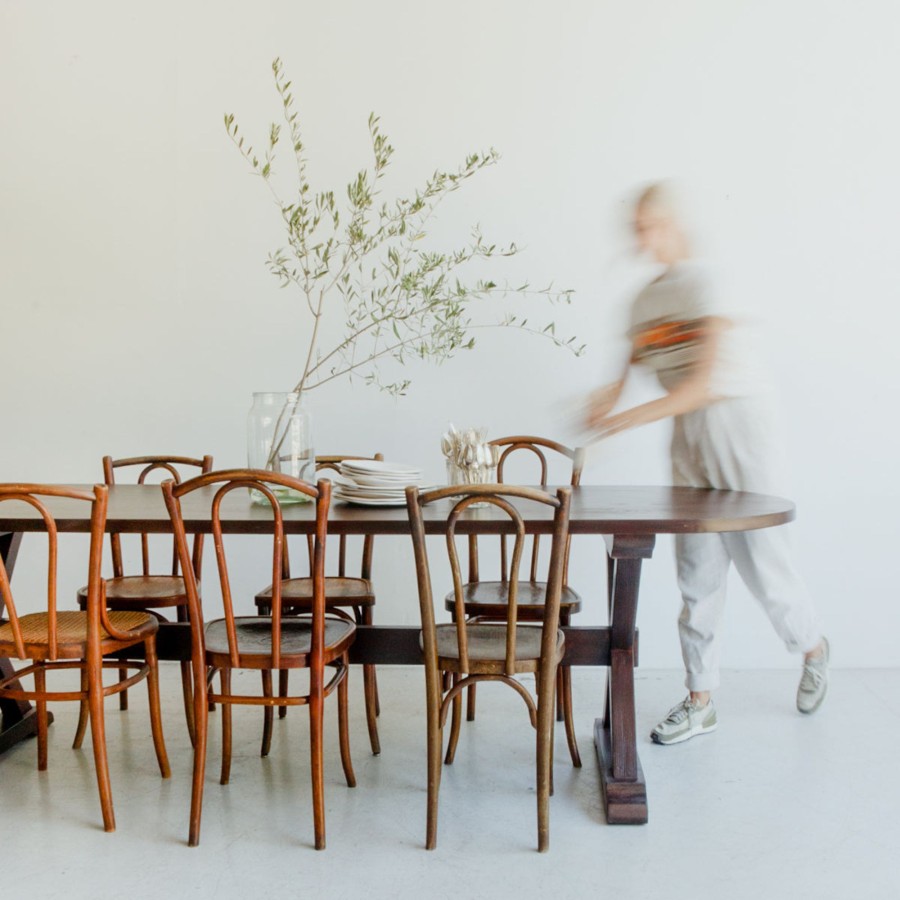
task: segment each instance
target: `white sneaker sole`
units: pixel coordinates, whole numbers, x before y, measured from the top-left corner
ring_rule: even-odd
[[[666,746],[680,743],[688,740],[696,736],[711,733],[716,730],[718,726],[718,722],[707,726],[701,725],[691,729],[680,735],[666,739],[654,730],[650,736],[652,741],[657,744]]]

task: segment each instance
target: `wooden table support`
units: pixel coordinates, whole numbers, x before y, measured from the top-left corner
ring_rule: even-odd
[[[634,682],[634,670],[636,666],[636,620],[642,559],[652,556],[655,540],[653,535],[637,536],[606,536],[609,565],[608,589],[610,632],[609,673],[604,716],[594,722],[595,746],[600,766],[600,778],[609,824],[642,824],[648,821],[646,785],[637,752]]]

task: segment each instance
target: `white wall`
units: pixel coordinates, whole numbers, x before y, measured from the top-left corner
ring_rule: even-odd
[[[837,665],[899,665],[896,575],[898,486],[892,451],[899,379],[893,337],[898,323],[894,241],[898,206],[896,97],[900,60],[892,43],[900,18],[894,2],[660,0],[523,2],[212,2],[160,0],[153,4],[0,1],[0,304],[0,373],[4,395],[0,480],[86,481],[100,477],[99,457],[147,452],[213,453],[221,465],[244,462],[244,419],[253,390],[289,388],[299,374],[306,323],[295,298],[279,289],[263,267],[266,253],[281,242],[276,211],[225,136],[221,114],[230,110],[259,139],[279,112],[268,65],[279,55],[295,84],[315,180],[338,190],[368,158],[365,118],[374,109],[397,149],[389,185],[403,191],[476,148],[499,147],[504,161],[446,204],[439,228],[463,236],[478,221],[489,235],[528,247],[504,274],[574,287],[578,298],[557,320],[589,343],[589,355],[578,360],[522,335],[485,335],[477,350],[439,369],[414,367],[411,396],[398,402],[359,385],[337,384],[313,398],[319,451],[380,451],[442,473],[437,440],[448,421],[489,425],[492,436],[525,430],[572,439],[578,397],[618,372],[624,347],[617,335],[636,272],[621,225],[627,191],[643,180],[674,174],[691,186],[700,220],[730,296],[769,324],[769,355],[782,391],[799,557],[828,628]],[[645,571],[640,617],[643,665],[679,666],[671,544],[663,539]],[[666,425],[611,439],[592,459],[587,480],[634,484],[666,481]],[[794,665],[741,585],[736,582],[728,612],[725,664],[741,667]],[[414,590],[406,542],[384,542],[377,571],[381,621],[415,621]],[[573,581],[589,598],[583,622],[602,619],[601,562],[584,541],[574,551]],[[83,578],[75,540],[66,555],[63,583],[73,590]],[[40,579],[25,543],[15,583],[24,591]],[[639,400],[652,388],[638,379],[629,396]]]

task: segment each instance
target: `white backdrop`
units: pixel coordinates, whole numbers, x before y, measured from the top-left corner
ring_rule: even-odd
[[[504,159],[444,205],[439,233],[461,237],[478,221],[488,237],[527,248],[498,274],[575,288],[574,305],[553,313],[559,326],[590,345],[580,360],[522,334],[484,333],[476,349],[439,368],[413,365],[411,395],[397,401],[359,384],[335,383],[312,397],[318,452],[374,452],[422,464],[435,480],[442,474],[438,440],[447,423],[489,425],[491,436],[532,431],[574,441],[579,398],[621,367],[623,306],[639,276],[623,228],[628,192],[639,182],[673,174],[684,179],[726,294],[764,324],[774,378],[780,384],[799,561],[820,607],[838,666],[899,665],[896,579],[898,489],[892,450],[899,378],[892,331],[898,324],[895,247],[900,135],[894,113],[900,61],[892,42],[900,17],[895,2],[588,0],[473,2],[212,2],[161,0],[154,4],[0,1],[0,262],[2,422],[0,480],[99,481],[102,454],[213,453],[222,466],[244,463],[245,417],[253,390],[289,389],[300,373],[306,323],[297,297],[278,289],[263,260],[282,241],[277,212],[225,135],[221,115],[230,111],[258,143],[280,113],[269,65],[279,55],[295,85],[315,185],[338,191],[369,158],[365,120],[375,110],[396,149],[387,189],[406,192],[436,168],[455,166],[468,152],[496,146]],[[663,538],[645,571],[639,622],[644,666],[680,666],[671,544]],[[607,441],[591,458],[586,482],[665,483],[668,426],[660,425]],[[729,604],[724,664],[736,667],[794,666],[742,585],[734,583]],[[410,549],[398,539],[382,541],[375,562],[381,621],[416,621]],[[585,623],[603,620],[602,562],[590,540],[573,549],[572,583],[586,595]],[[83,546],[74,538],[66,543],[62,595],[82,582]],[[14,586],[24,593],[39,584],[41,573],[25,539]],[[637,378],[628,397],[643,400],[654,388]],[[249,569],[239,574],[250,590],[260,581]]]

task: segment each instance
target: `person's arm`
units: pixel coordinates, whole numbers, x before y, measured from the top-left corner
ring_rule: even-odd
[[[625,430],[654,422],[667,417],[684,414],[706,406],[718,398],[711,392],[713,368],[721,347],[721,335],[731,324],[725,319],[714,317],[706,317],[700,330],[698,355],[693,372],[682,380],[676,388],[662,397],[616,414],[590,418],[590,424],[598,437],[605,437]]]
[[[633,351],[619,379],[596,389],[589,394],[586,415],[586,425],[588,429],[595,429],[599,427],[617,403],[622,393],[633,358]]]

